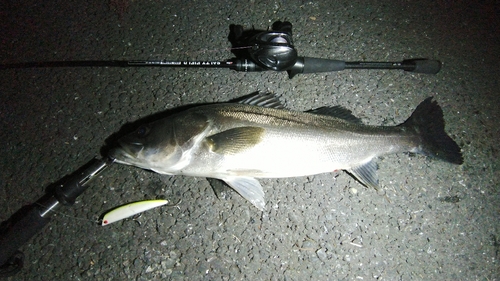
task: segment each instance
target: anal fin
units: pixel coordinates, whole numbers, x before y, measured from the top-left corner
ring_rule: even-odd
[[[376,189],[378,189],[378,177],[376,172],[377,170],[377,165],[374,159],[372,159],[367,163],[354,167],[346,171],[348,172],[364,185],[368,187],[372,187]]]

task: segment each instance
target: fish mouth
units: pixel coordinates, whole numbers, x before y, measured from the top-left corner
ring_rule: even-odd
[[[127,153],[120,147],[119,147],[111,149],[108,153],[108,157],[113,158],[116,163],[125,164],[129,164],[132,157]]]
[[[125,143],[119,142],[119,146],[113,148],[108,152],[108,156],[114,159],[115,159],[116,162],[126,164],[131,164],[137,162],[138,157],[142,151],[143,151],[144,147],[142,143]]]

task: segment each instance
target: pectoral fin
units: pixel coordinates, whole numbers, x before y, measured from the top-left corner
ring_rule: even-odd
[[[216,153],[223,154],[235,154],[239,152],[243,151],[254,146],[260,142],[265,129],[261,127],[238,127],[210,136],[206,138],[206,142],[211,150]]]
[[[378,177],[376,172],[377,168],[377,164],[376,163],[373,159],[367,163],[354,167],[348,170],[348,172],[364,185],[368,187],[372,187],[376,189],[378,188]]]
[[[228,177],[223,179],[227,184],[233,188],[243,197],[252,203],[256,207],[263,212],[265,209],[265,204],[264,193],[262,187],[258,181],[254,178],[250,177]]]

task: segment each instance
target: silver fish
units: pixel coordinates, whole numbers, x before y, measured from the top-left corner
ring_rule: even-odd
[[[256,94],[238,103],[226,103],[197,106],[160,120],[140,126],[136,131],[119,139],[119,146],[110,151],[110,156],[120,163],[151,170],[161,174],[196,176],[221,179],[261,210],[265,209],[264,191],[256,178],[276,178],[306,176],[338,170],[346,170],[364,185],[376,188],[378,184],[375,159],[379,156],[392,153],[405,152],[419,153],[457,164],[463,163],[460,147],[445,133],[442,108],[429,98],[423,101],[405,122],[397,126],[365,126],[346,109],[339,107],[324,107],[306,112],[287,111],[273,94]]]

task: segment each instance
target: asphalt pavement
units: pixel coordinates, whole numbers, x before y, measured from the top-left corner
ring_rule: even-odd
[[[49,225],[20,249],[26,258],[22,271],[8,280],[499,280],[500,226],[499,62],[500,8],[498,1],[284,1],[166,1],[157,0],[19,1],[0,3],[0,65],[0,140],[0,222],[8,219],[14,212],[44,195],[46,187],[69,174],[94,157],[99,157],[113,137],[148,117],[183,106],[232,100],[258,91],[275,93],[290,110],[303,111],[324,106],[343,105],[366,124],[391,126],[405,121],[420,102],[431,95],[443,109],[447,132],[462,148],[465,164],[458,166],[406,152],[378,159],[380,190],[367,189],[343,170],[307,177],[261,180],[267,200],[267,211],[261,212],[231,189],[218,198],[205,178],[161,175],[125,165],[111,165],[71,207],[58,209]],[[62,61],[161,60],[187,61],[192,60],[223,61],[234,57],[228,37],[231,24],[266,30],[277,20],[293,23],[293,42],[300,56],[353,61],[400,61],[419,57],[442,61],[442,70],[437,74],[421,74],[396,70],[354,70],[298,75],[290,80],[285,72],[240,72],[228,69],[88,66],[4,68],[17,63]],[[105,211],[128,202],[159,198],[169,199],[173,204],[152,210],[137,217],[103,227],[97,222]]]

